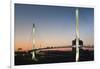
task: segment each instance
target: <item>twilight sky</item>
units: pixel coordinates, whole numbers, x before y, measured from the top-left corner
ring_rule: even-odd
[[[54,6],[38,5],[19,4],[15,4],[15,50],[19,49],[17,48],[22,48],[23,50],[27,50],[32,49],[32,24],[35,24],[36,31],[35,32],[35,40],[36,42],[35,47],[37,48],[41,47],[54,46],[65,46],[70,45],[72,44],[72,40],[75,39],[75,11],[76,7],[66,7]],[[92,8],[79,8],[79,19],[80,39],[84,41],[84,45],[92,45],[94,41],[94,9]]]

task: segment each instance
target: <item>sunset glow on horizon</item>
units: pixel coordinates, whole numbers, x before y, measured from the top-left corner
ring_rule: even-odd
[[[67,7],[53,6],[37,5],[18,4],[15,4],[15,31],[14,35],[15,39],[14,43],[15,47],[15,51],[19,50],[18,49],[18,48],[22,48],[22,50],[31,50],[33,48],[32,41],[32,25],[35,24],[35,48],[44,48],[48,47],[67,46],[72,45],[72,40],[76,39],[75,38],[75,9],[77,8],[73,7]],[[80,39],[83,40],[83,44],[86,45],[90,45],[90,46],[94,45],[94,9],[92,8],[79,8],[79,23]]]

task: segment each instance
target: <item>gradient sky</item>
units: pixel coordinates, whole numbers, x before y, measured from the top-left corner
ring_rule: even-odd
[[[35,5],[19,4],[15,4],[15,50],[19,49],[17,48],[22,48],[23,50],[27,50],[32,49],[32,24],[35,24],[36,29],[35,38],[36,42],[35,47],[37,48],[41,47],[54,46],[65,46],[70,45],[72,44],[72,40],[75,39],[75,11],[76,7],[67,7],[53,6],[39,5]],[[80,34],[80,39],[84,41],[84,45],[92,45],[94,41],[94,10],[93,8],[79,8],[79,18]]]

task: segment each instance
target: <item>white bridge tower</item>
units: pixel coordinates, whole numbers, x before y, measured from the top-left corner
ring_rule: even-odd
[[[32,59],[34,60],[38,60],[36,58],[36,54],[34,50],[35,50],[35,24],[33,24],[32,31],[32,39],[33,47],[32,51],[33,49],[32,54]]]
[[[80,61],[79,60],[79,39],[80,41],[79,36],[79,11],[77,7],[76,10],[76,62]]]

